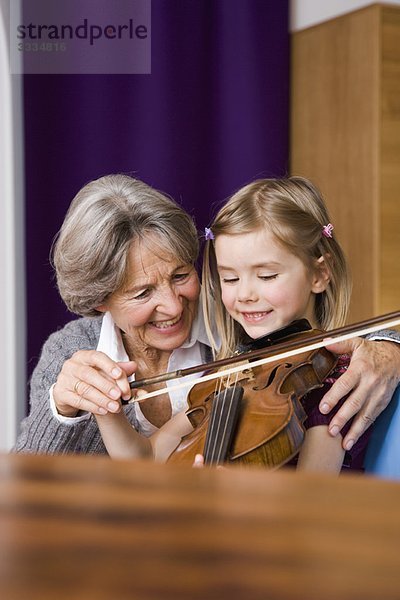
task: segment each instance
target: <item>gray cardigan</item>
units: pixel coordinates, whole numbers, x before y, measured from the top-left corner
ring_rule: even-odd
[[[102,317],[96,318],[81,318],[70,322],[62,329],[50,335],[43,347],[40,358],[31,378],[30,407],[30,415],[21,422],[21,430],[13,451],[31,453],[86,453],[105,454],[106,450],[99,431],[95,417],[91,415],[89,419],[70,424],[62,423],[55,418],[51,410],[49,400],[49,389],[55,383],[65,361],[71,357],[78,350],[85,350],[96,349],[100,333]],[[124,409],[131,423],[135,428],[134,405],[127,405]]]
[[[56,419],[51,410],[49,400],[49,389],[55,383],[65,361],[71,357],[78,350],[96,349],[100,333],[102,317],[94,318],[81,318],[70,322],[61,329],[50,336],[43,346],[40,358],[31,378],[30,413],[21,423],[21,431],[13,451],[31,453],[84,453],[105,454],[106,450],[99,431],[95,417],[92,415],[86,420],[65,424]],[[397,332],[387,331],[381,331],[372,335],[372,337],[400,342],[400,336]],[[135,409],[133,405],[127,405],[124,409],[129,420],[134,428],[138,426],[134,413]]]

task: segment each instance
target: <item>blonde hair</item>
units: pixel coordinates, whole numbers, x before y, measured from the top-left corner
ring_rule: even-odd
[[[219,211],[210,227],[215,238],[221,234],[228,235],[243,234],[266,228],[272,233],[280,244],[292,253],[299,257],[307,268],[311,268],[315,263],[315,259],[323,257],[330,275],[330,281],[325,291],[316,295],[315,304],[315,319],[320,329],[327,330],[344,325],[350,304],[351,278],[344,254],[334,234],[329,238],[322,235],[322,228],[330,222],[328,212],[319,190],[307,179],[299,177],[291,177],[282,179],[268,179],[258,180],[244,187],[234,194]],[[203,303],[206,327],[214,352],[220,358],[233,354],[241,340],[243,333],[241,326],[229,315],[222,303],[221,289],[213,240],[208,240],[205,246],[203,264]],[[220,349],[217,353],[217,345],[211,324],[215,322],[215,327],[221,339]]]
[[[157,239],[161,257],[166,253],[177,257],[185,264],[194,264],[198,255],[198,236],[193,220],[176,202],[143,182],[126,175],[116,174],[102,177],[85,185],[73,199],[53,247],[53,264],[56,271],[58,289],[63,300],[70,311],[83,316],[94,316],[99,314],[96,308],[105,302],[107,297],[123,285],[127,274],[129,250],[134,241],[145,241],[152,233]]]

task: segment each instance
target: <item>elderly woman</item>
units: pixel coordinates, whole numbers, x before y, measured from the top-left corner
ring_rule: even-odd
[[[43,347],[40,359],[31,379],[31,408],[29,416],[23,421],[15,450],[27,452],[61,452],[102,453],[107,452],[99,431],[98,422],[107,436],[108,416],[114,415],[123,434],[117,455],[147,455],[154,451],[145,437],[156,438],[160,426],[167,434],[171,419],[186,409],[187,388],[179,390],[121,408],[121,400],[131,396],[128,378],[132,375],[140,379],[206,362],[211,356],[198,302],[200,287],[195,265],[198,252],[197,234],[192,219],[180,206],[144,183],[124,175],[109,175],[89,183],[77,194],[69,209],[54,248],[54,262],[60,294],[70,311],[81,316],[50,336]],[[358,339],[336,348],[340,352],[353,352],[350,368],[338,381],[324,400],[326,412],[345,394],[353,390],[348,400],[336,415],[332,427],[342,426],[351,416],[360,411],[344,441],[357,438],[386,405],[398,381],[400,354],[397,345],[390,342],[377,344]],[[130,446],[125,443],[128,438],[133,441]],[[142,435],[134,435],[132,427]],[[361,378],[368,371],[368,378]]]

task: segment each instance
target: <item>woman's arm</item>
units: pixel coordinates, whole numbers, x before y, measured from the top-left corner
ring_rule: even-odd
[[[98,453],[106,453],[95,418],[89,413],[77,418],[64,418],[54,414],[51,407],[49,391],[52,385],[56,383],[64,365],[75,352],[84,349],[88,350],[96,348],[101,325],[101,320],[94,318],[85,318],[71,321],[63,329],[52,334],[43,346],[40,359],[33,373],[30,384],[30,411],[28,416],[22,421],[18,438],[12,451],[27,453]],[[132,423],[136,425],[135,408],[132,404],[124,408],[128,418]]]

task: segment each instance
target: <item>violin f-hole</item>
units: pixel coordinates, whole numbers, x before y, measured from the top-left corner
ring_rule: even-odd
[[[256,387],[252,388],[257,391],[260,390],[265,389],[271,385],[275,379],[277,374],[278,370],[285,369],[290,369],[293,365],[290,363],[286,363],[275,366],[272,370],[269,375],[267,382],[263,385]]]

